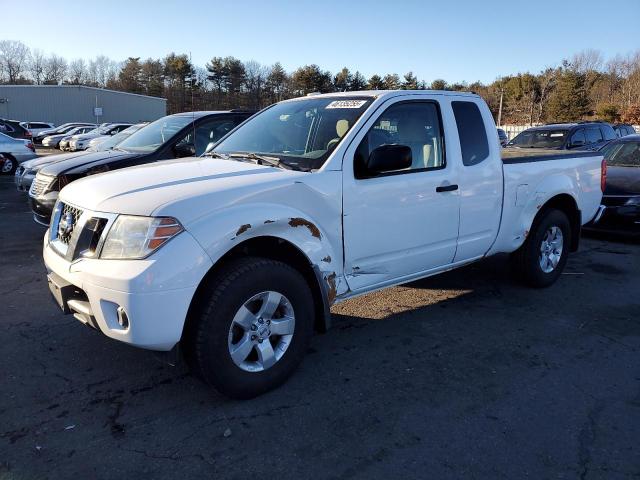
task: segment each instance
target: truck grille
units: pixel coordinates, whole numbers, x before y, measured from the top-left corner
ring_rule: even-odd
[[[54,227],[57,229],[57,237],[59,241],[67,245],[68,245],[71,239],[82,213],[81,209],[66,204],[62,204],[61,214],[59,215],[58,225]]]
[[[29,195],[33,197],[37,197],[45,192],[46,189],[48,188],[52,181],[52,177],[46,177],[37,175],[33,182],[29,191]]]

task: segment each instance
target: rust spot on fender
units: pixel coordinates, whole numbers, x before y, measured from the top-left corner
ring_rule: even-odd
[[[332,305],[335,301],[337,295],[336,282],[336,273],[334,272],[327,276],[325,280],[327,284],[327,296],[329,305]]]
[[[265,224],[275,223],[275,220],[265,220],[264,223]]]
[[[309,221],[303,218],[295,217],[297,218],[290,218],[289,225],[294,228],[302,226],[307,228],[310,232],[312,236],[321,239],[321,234],[317,226]]]
[[[242,225],[241,225],[236,233],[236,236],[238,236],[242,234],[251,228],[251,225],[249,224],[244,224]]]
[[[321,261],[326,263],[330,263],[332,259],[331,256],[328,255],[326,256],[325,257],[321,259]]]

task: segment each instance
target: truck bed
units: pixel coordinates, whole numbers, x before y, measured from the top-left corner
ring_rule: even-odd
[[[502,160],[504,164],[528,163],[542,161],[559,160],[571,158],[591,157],[598,156],[599,152],[593,151],[562,150],[529,148],[503,148],[501,151]]]

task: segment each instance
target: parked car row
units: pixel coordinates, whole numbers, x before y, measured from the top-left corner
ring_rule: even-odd
[[[65,149],[65,148],[72,136],[79,134],[83,134],[92,131],[97,127],[94,125],[85,125],[83,126],[79,126],[73,127],[66,131],[61,133],[53,134],[43,137],[41,144],[45,147]]]
[[[15,176],[17,189],[24,191],[28,191],[35,221],[47,225],[60,188],[79,178],[125,167],[181,157],[199,156],[232,129],[254,113],[245,109],[219,112],[192,112],[167,116],[147,125],[143,124],[131,126],[105,139],[94,148],[68,154],[52,155],[26,163],[17,170]],[[125,125],[120,124],[116,127],[104,129],[108,133]]]
[[[99,138],[105,139],[118,133],[133,125],[129,123],[111,123],[96,128],[88,132],[72,135],[64,145],[61,144],[59,148],[62,150],[77,151],[87,149],[91,140]]]
[[[64,134],[69,132],[73,129],[79,127],[83,127],[87,126],[96,128],[96,125],[91,123],[73,122],[71,123],[66,123],[50,129],[44,130],[39,131],[36,135],[33,136],[33,142],[37,145],[41,145],[44,138],[54,135]]]

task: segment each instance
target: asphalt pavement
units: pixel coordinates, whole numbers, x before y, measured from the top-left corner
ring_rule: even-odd
[[[44,229],[31,220],[25,196],[15,191],[9,177],[0,177],[0,472],[0,479],[242,479],[250,478],[387,479],[638,479],[640,473],[640,244],[616,238],[585,238],[558,283],[549,289],[532,290],[513,283],[504,255],[446,274],[350,300],[333,308],[333,330],[315,337],[304,362],[294,376],[280,389],[249,401],[229,401],[190,376],[183,365],[173,367],[160,363],[152,354],[112,341],[60,312],[50,298],[40,251]]]

